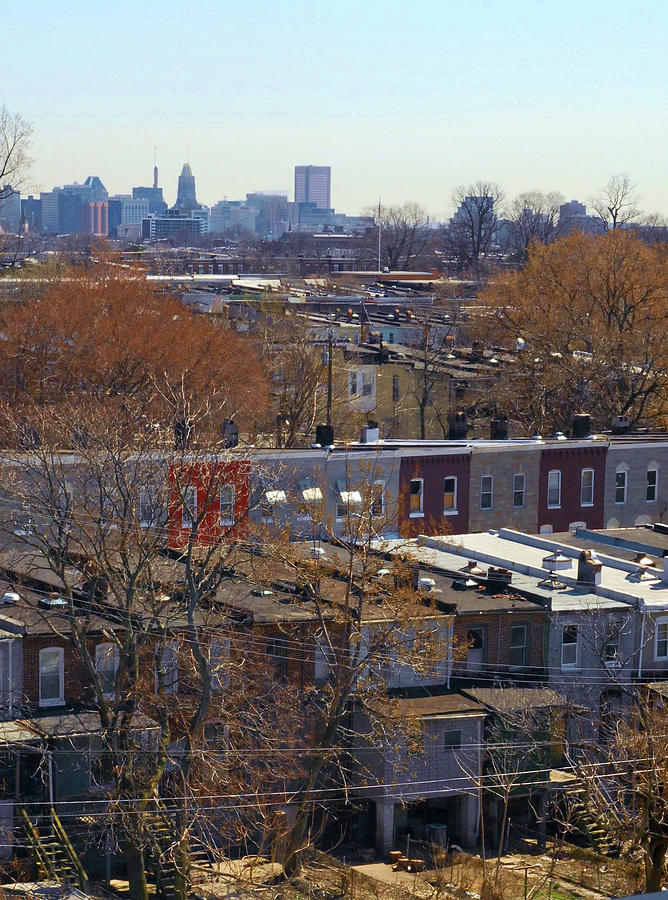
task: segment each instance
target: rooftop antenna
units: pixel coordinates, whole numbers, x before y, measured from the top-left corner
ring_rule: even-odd
[[[378,212],[378,272],[381,273],[381,250],[382,232],[381,209],[381,199],[379,195]]]
[[[157,156],[157,149],[154,145],[154,159],[153,182],[153,188],[156,189],[158,188],[158,179]]]

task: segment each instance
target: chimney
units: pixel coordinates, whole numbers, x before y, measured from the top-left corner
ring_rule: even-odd
[[[588,414],[577,414],[573,416],[572,425],[572,437],[575,439],[582,439],[590,436],[591,432],[591,416]]]
[[[184,419],[180,419],[175,422],[174,429],[174,434],[175,448],[184,450],[189,448],[194,429],[193,423],[189,420]]]
[[[448,438],[452,440],[457,440],[466,439],[468,427],[466,413],[462,411],[457,411],[459,412],[448,414]]]
[[[601,583],[601,576],[602,564],[591,550],[585,549],[580,554],[578,558],[577,575],[577,585],[584,586],[592,587]]]
[[[238,446],[239,440],[239,433],[238,428],[232,419],[224,419],[222,426],[222,436],[224,448],[229,449]]]
[[[334,431],[333,426],[320,424],[321,425],[316,425],[315,443],[323,447],[328,447],[334,444]]]
[[[507,417],[503,416],[490,420],[490,440],[508,440],[508,422]]]

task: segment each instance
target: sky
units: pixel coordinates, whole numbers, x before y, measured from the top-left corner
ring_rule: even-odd
[[[192,164],[200,203],[242,198],[250,191],[288,189],[291,199],[295,164],[332,165],[332,206],[351,215],[377,203],[421,202],[435,219],[451,214],[453,188],[479,180],[499,182],[508,199],[525,190],[558,190],[569,199],[591,198],[613,173],[630,173],[645,210],[668,215],[667,149],[668,145],[668,1],[654,0],[641,5],[622,0],[384,0],[158,0],[152,3],[124,0],[17,0],[3,4],[0,102],[34,124],[30,189],[39,191],[99,174],[110,193],[129,193],[132,185],[151,184],[154,146],[166,201],[174,203],[178,175],[185,160]]]

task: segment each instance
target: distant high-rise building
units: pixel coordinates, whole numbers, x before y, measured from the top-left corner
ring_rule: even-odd
[[[182,171],[178,179],[178,187],[177,198],[175,208],[184,211],[188,211],[199,207],[196,197],[195,179],[191,169],[190,164],[186,162],[183,166]]]
[[[331,209],[331,166],[309,166],[295,166],[294,203],[315,203],[318,209]]]
[[[102,201],[98,200],[82,204],[82,229],[85,233],[95,235],[109,235],[109,205],[108,201]]]
[[[21,204],[20,193],[13,189],[11,185],[4,185],[0,190],[0,229],[7,232],[18,233],[20,228],[21,216]]]

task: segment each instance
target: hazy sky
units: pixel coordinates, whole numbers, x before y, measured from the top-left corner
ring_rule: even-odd
[[[294,164],[332,165],[332,201],[337,210],[356,213],[382,196],[385,202],[421,201],[435,217],[448,213],[453,186],[481,178],[498,181],[509,196],[527,189],[559,190],[570,198],[586,199],[613,173],[630,172],[646,209],[668,214],[667,0],[632,5],[628,0],[320,0],[139,0],[11,0],[3,4],[0,100],[35,124],[33,188],[46,189],[97,173],[111,192],[129,192],[131,185],[151,183],[154,144],[166,199],[173,203],[179,170],[188,156],[197,180],[198,200],[210,204],[225,196],[235,200],[254,190],[291,188]]]

